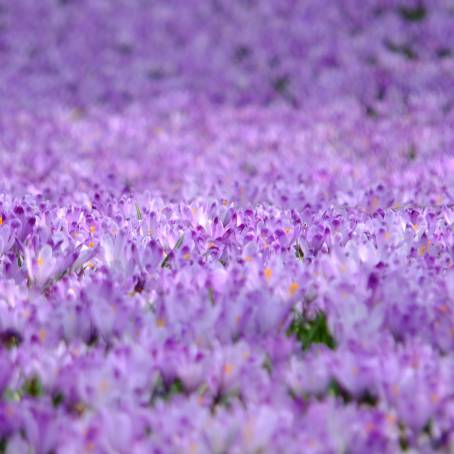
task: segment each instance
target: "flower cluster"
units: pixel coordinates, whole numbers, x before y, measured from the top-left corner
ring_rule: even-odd
[[[21,0],[0,8],[0,453],[225,453],[341,453],[450,452],[454,447],[454,61],[454,12],[450,0],[234,1],[159,0],[155,1]]]

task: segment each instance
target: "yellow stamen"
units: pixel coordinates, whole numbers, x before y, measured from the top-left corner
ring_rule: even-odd
[[[160,318],[156,320],[156,325],[160,328],[162,328],[166,326],[166,323],[164,319]]]
[[[269,282],[272,276],[273,272],[271,268],[267,267],[264,270],[264,275],[267,282]]]
[[[254,433],[254,425],[252,421],[247,421],[245,427],[244,425],[243,433],[244,439],[245,439],[247,443],[251,443],[253,441]]]
[[[232,374],[234,370],[234,366],[232,364],[228,363],[224,365],[224,372],[226,375],[230,375]]]
[[[38,257],[37,262],[38,266],[42,266],[44,263],[44,259],[42,257]]]
[[[41,328],[38,333],[38,337],[39,337],[41,343],[44,343],[47,337],[47,331],[45,329]]]
[[[88,247],[90,248],[94,248],[95,244],[93,241],[91,241],[88,243]]]
[[[348,268],[346,264],[345,263],[341,263],[339,267],[339,271],[342,273],[346,273],[348,270]]]
[[[371,209],[372,211],[376,211],[379,207],[380,205],[380,201],[378,197],[373,197],[371,201]]]
[[[391,414],[389,414],[389,416],[388,414],[386,418],[388,422],[388,423],[392,425],[396,423],[397,419],[395,415]]]
[[[92,234],[95,233],[96,229],[96,228],[93,224],[89,229]]]
[[[110,388],[110,384],[108,380],[104,378],[100,381],[99,385],[99,389],[102,393],[106,393],[109,389]]]
[[[81,402],[78,402],[74,407],[75,412],[79,415],[81,415],[85,412],[86,408],[85,404]]]
[[[0,225],[4,224],[3,223],[3,218],[0,214]]]
[[[297,292],[299,288],[299,284],[295,282],[292,282],[289,287],[289,294],[292,296],[294,296]]]
[[[250,256],[246,256],[242,259],[246,262],[250,262],[254,259]]]
[[[183,256],[184,260],[188,261],[189,259],[190,261],[191,255],[189,253],[185,253]]]

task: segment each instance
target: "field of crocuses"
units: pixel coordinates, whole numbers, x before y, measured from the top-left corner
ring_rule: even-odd
[[[454,1],[447,0],[0,0],[0,454],[179,454],[280,454],[454,453]]]

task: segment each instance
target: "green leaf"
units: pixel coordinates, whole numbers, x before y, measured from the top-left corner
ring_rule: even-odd
[[[359,395],[354,396],[343,386],[335,379],[332,379],[329,384],[327,390],[328,394],[341,399],[345,404],[349,403],[353,401],[361,405],[371,406],[375,406],[379,399],[370,392],[366,390]]]
[[[0,334],[0,345],[2,345],[8,350],[19,347],[19,346],[22,342],[22,337],[19,332],[17,332],[14,330],[7,330],[1,333]]]
[[[271,375],[272,371],[272,363],[271,359],[267,353],[263,361],[262,366],[268,373],[269,374]]]
[[[272,80],[272,85],[274,90],[278,93],[283,95],[286,94],[289,87],[290,80],[288,76],[289,75],[284,74],[284,75],[279,76]]]
[[[176,243],[173,249],[168,253],[164,259],[161,264],[161,268],[169,267],[168,266],[168,261],[169,263],[171,256],[172,258],[172,253],[176,250],[180,248],[183,243],[184,239],[184,235],[183,233]]]
[[[99,339],[99,335],[94,331],[93,330],[90,334],[90,335],[86,342],[86,345],[90,347],[95,347],[98,343]]]
[[[184,384],[178,377],[168,383],[164,382],[164,381],[160,374],[157,378],[152,390],[150,400],[150,405],[154,405],[156,401],[160,399],[166,401],[170,399],[174,396],[185,392]]]
[[[433,435],[433,425],[434,427],[433,419],[429,419],[422,429],[422,432],[426,434],[427,436],[432,437]]]
[[[15,391],[11,389],[6,389],[4,392],[4,399],[7,401],[14,402],[12,401],[19,402],[21,399],[21,394],[19,391]]]
[[[335,349],[336,345],[335,339],[330,332],[328,326],[326,316],[323,312],[319,312],[315,318],[311,320],[304,319],[301,315],[297,315],[291,323],[287,333],[289,336],[293,335],[297,338],[301,345],[303,350],[308,350],[312,344],[323,344],[327,346],[331,349]]]
[[[169,252],[164,259],[161,264],[161,268],[164,268],[169,267],[168,262],[169,262],[173,252],[173,250]]]
[[[138,220],[142,220],[143,219],[142,215],[141,210],[138,204],[135,204],[137,216]]]
[[[399,432],[399,444],[402,451],[408,451],[410,447],[410,441],[408,437],[407,430],[404,424],[400,421],[398,424]]]
[[[414,161],[416,157],[417,153],[416,152],[416,148],[414,144],[412,144],[411,146],[410,144],[407,155],[409,161]]]
[[[212,288],[211,287],[208,289],[209,297],[210,301],[212,305],[216,305],[215,304],[214,292]]]
[[[416,60],[418,57],[417,53],[414,50],[409,44],[399,44],[394,42],[390,40],[386,40],[385,45],[389,51],[400,55],[410,60]]]
[[[180,237],[175,245],[173,250],[176,250],[180,248],[184,240],[184,234],[182,234],[181,237]]]
[[[62,393],[60,392],[56,392],[52,397],[52,402],[55,408],[59,406],[63,403],[64,397]]]
[[[301,259],[299,260],[304,260],[304,253],[301,247],[297,242],[294,247],[295,249],[295,254],[296,258]]]
[[[232,400],[239,397],[240,395],[239,391],[235,389],[234,389],[227,392],[223,392],[219,391],[214,397],[211,406],[212,413],[213,412],[215,411],[217,407],[221,407],[230,408],[232,404]]]
[[[332,379],[329,384],[327,390],[328,394],[333,396],[337,398],[341,398],[344,402],[345,403],[350,403],[353,399],[349,392],[334,379]]]
[[[39,377],[35,376],[27,380],[22,387],[22,391],[23,395],[27,395],[34,398],[40,397],[43,393],[43,387]]]
[[[177,377],[170,385],[168,390],[167,397],[169,399],[173,396],[177,394],[180,394],[184,392],[184,386],[182,381],[178,378]]]
[[[427,13],[427,11],[424,5],[420,4],[417,6],[413,7],[409,7],[401,6],[399,9],[399,13],[402,18],[407,21],[412,22],[416,22],[421,21],[426,17]]]

